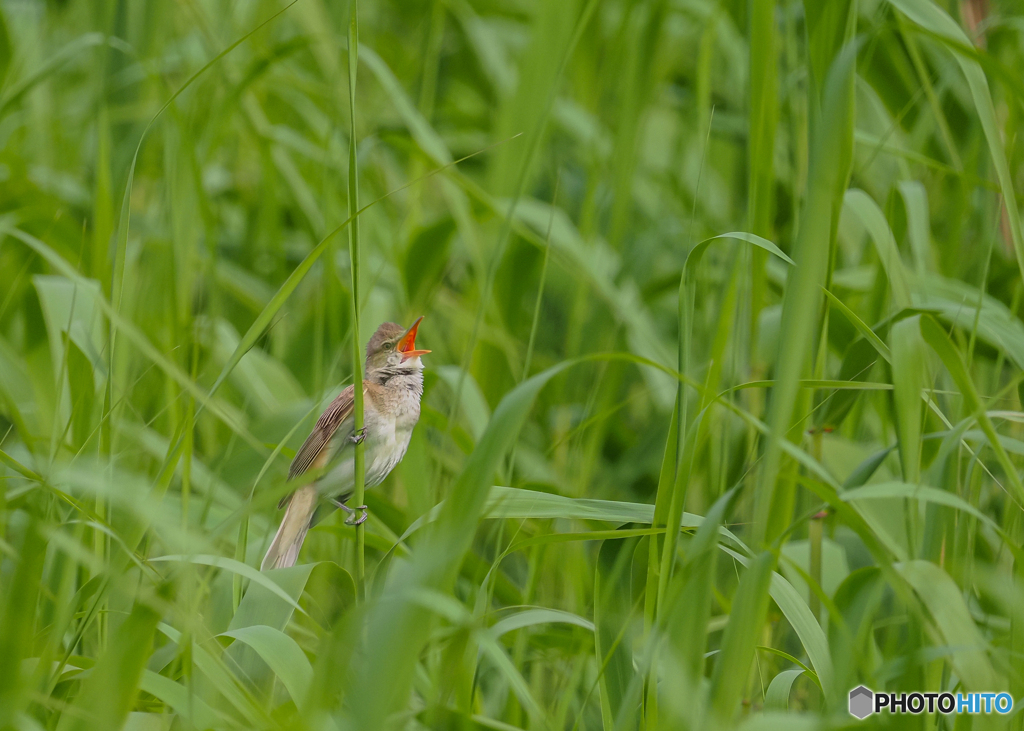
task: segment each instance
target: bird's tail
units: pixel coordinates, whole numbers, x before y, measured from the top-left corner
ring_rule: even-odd
[[[278,530],[261,564],[261,570],[290,567],[295,565],[301,547],[312,520],[317,504],[318,493],[315,487],[307,486],[296,491],[291,497]]]

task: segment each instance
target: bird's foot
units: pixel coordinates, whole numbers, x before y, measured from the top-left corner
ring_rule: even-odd
[[[364,523],[368,518],[368,512],[366,504],[352,509],[348,517],[346,517],[345,522],[347,525],[358,526]]]
[[[363,442],[366,436],[366,427],[362,427],[362,428],[353,433],[349,438],[352,443],[357,445]]]
[[[332,504],[341,509],[347,513],[346,517],[344,521],[346,525],[357,526],[365,522],[368,517],[367,506],[364,505],[353,508],[348,506],[340,500],[331,500]],[[357,515],[360,511],[362,515]]]

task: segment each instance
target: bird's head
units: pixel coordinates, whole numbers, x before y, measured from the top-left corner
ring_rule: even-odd
[[[421,316],[407,329],[395,323],[387,322],[380,325],[368,343],[365,369],[368,376],[372,374],[386,378],[402,374],[422,371],[423,367],[420,357],[432,351],[421,349],[417,351],[415,343],[418,327],[423,317]]]

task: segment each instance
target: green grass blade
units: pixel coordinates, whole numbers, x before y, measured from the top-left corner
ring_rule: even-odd
[[[815,323],[819,314],[820,290],[825,285],[829,262],[828,242],[831,238],[832,224],[830,212],[837,193],[845,184],[844,172],[837,168],[834,156],[844,143],[843,137],[846,120],[852,119],[851,99],[848,90],[853,80],[854,46],[848,46],[838,55],[830,71],[822,104],[823,119],[813,138],[808,197],[803,210],[794,255],[797,265],[787,284],[783,306],[783,330],[780,334],[776,386],[773,390],[770,423],[771,432],[758,480],[754,519],[755,545],[772,539],[779,530],[768,525],[773,517],[788,524],[788,516],[783,515],[792,498],[789,494],[776,501],[776,483],[781,463],[782,442],[791,425],[798,383],[808,364]]]
[[[144,603],[137,601],[128,617],[119,629],[120,640],[112,644],[105,654],[101,657],[85,682],[77,699],[75,711],[62,717],[57,729],[82,730],[97,728],[120,728],[124,723],[137,697],[142,674],[152,646],[154,630],[160,619],[160,611]]]
[[[912,306],[909,282],[893,234],[880,208],[863,190],[851,189],[844,194],[844,206],[856,214],[870,234],[888,278],[892,290],[893,302],[899,310]]]
[[[1005,208],[1014,252],[1022,277],[1024,277],[1024,234],[1016,202],[1016,195],[988,82],[979,63],[970,57],[955,50],[958,44],[970,48],[972,43],[957,23],[938,6],[925,0],[889,0],[895,7],[917,25],[943,39],[950,41],[954,56],[966,79],[997,176],[1004,201],[1008,202]]]
[[[633,638],[630,629],[633,607],[630,589],[630,570],[637,543],[635,539],[624,541],[605,541],[599,550],[594,582],[594,651],[601,670],[599,678],[602,722],[605,730],[638,728],[640,720],[639,710],[630,703],[630,688],[635,676],[631,649]]]
[[[349,132],[348,181],[349,242],[351,310],[351,345],[354,392],[354,406],[353,410],[354,428],[357,432],[364,428],[364,400],[362,362],[362,335],[360,327],[360,244],[358,215],[359,207],[359,183],[356,126],[356,85],[358,66],[359,31],[358,14],[358,0],[350,0],[350,12],[348,28],[348,96],[350,121]],[[360,442],[354,447],[354,476],[352,500],[354,505],[364,505],[365,473],[365,445]],[[356,525],[356,584],[360,595],[365,594],[365,524]]]
[[[476,522],[483,509],[490,481],[523,421],[538,391],[552,378],[565,369],[566,363],[547,370],[525,381],[503,399],[466,464],[429,535],[422,539],[415,561],[396,577],[393,590],[387,590],[377,604],[367,631],[367,642],[375,648],[361,676],[354,680],[352,714],[362,728],[378,728],[408,688],[416,656],[426,639],[425,634],[427,618],[421,609],[399,598],[413,587],[450,587],[463,555],[471,543]],[[386,685],[394,689],[383,703],[377,692]],[[399,594],[388,602],[388,594]]]
[[[799,638],[810,660],[824,694],[826,704],[839,702],[842,689],[836,687],[833,680],[834,668],[828,640],[818,621],[811,612],[806,601],[786,578],[778,573],[772,573],[768,590],[771,597],[782,612]],[[753,560],[723,545],[721,549],[746,567],[752,565]]]
[[[924,345],[920,337],[920,326],[917,318],[909,318],[896,323],[890,332],[890,345],[892,353],[892,373],[898,445],[904,482],[919,483],[921,470],[922,392],[926,382],[927,374],[924,361]],[[907,524],[907,541],[913,552],[917,553],[920,534],[916,508],[913,503],[909,503],[906,510]]]
[[[992,422],[982,405],[979,395],[956,348],[941,327],[931,317],[921,317],[920,322],[920,332],[926,343],[937,353],[958,387],[964,399],[966,412],[974,416],[985,433],[1012,489],[1014,497],[1019,505],[1024,505],[1024,484],[999,439]]]
[[[769,551],[764,551],[754,559],[744,572],[732,604],[729,621],[722,642],[722,651],[715,659],[715,669],[712,676],[709,700],[709,712],[715,727],[726,727],[730,725],[739,706],[754,655],[754,647],[762,630],[768,608],[768,592],[775,563],[775,556]]]

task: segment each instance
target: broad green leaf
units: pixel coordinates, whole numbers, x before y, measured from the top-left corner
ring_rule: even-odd
[[[210,566],[231,572],[240,575],[261,586],[289,604],[292,608],[304,613],[304,611],[291,596],[266,574],[259,571],[252,567],[230,558],[220,556],[199,554],[197,555],[171,555],[156,557],[148,559],[151,563],[162,562],[176,562]]]
[[[46,322],[53,365],[58,376],[64,359],[64,336],[69,337],[90,360],[94,368],[106,370],[100,352],[103,348],[103,341],[96,301],[101,295],[99,283],[92,280],[73,281],[61,276],[50,276],[38,275],[32,278],[39,295],[40,302]]]
[[[604,521],[615,523],[632,523],[653,524],[655,507],[647,504],[582,498],[570,498],[550,493],[499,486],[491,486],[480,518],[499,519],[531,518],[536,519],[555,518]],[[413,522],[400,539],[403,543],[408,537],[429,523],[437,520],[443,508],[443,503]],[[683,512],[680,522],[680,529],[696,529],[702,524],[702,517]],[[744,544],[728,529],[720,528],[720,533],[737,547],[745,550]]]
[[[829,301],[830,305],[835,307],[853,324],[864,339],[872,345],[875,349],[887,362],[891,362],[891,354],[889,348],[868,325],[867,325],[848,307],[835,295],[826,289],[824,292]]]
[[[264,625],[253,625],[225,631],[221,636],[231,637],[247,645],[254,650],[273,671],[287,689],[297,706],[301,708],[307,697],[313,676],[313,669],[299,645],[290,637],[277,628]]]
[[[215,711],[201,698],[194,695],[190,698],[188,689],[174,681],[150,670],[144,670],[138,688],[163,702],[184,719],[192,718],[194,725],[201,728],[235,727],[228,718]]]
[[[268,720],[268,716],[264,713],[256,699],[247,689],[243,683],[229,668],[222,658],[214,654],[198,643],[192,643],[189,649],[195,667],[209,682],[209,687],[221,696],[243,716],[249,727],[260,727]],[[175,643],[180,644],[183,638],[182,633],[165,623],[160,622],[157,629]]]
[[[574,625],[593,632],[595,624],[571,612],[544,608],[529,608],[506,616],[491,626],[490,631],[496,637],[520,629],[541,624],[558,623]]]
[[[858,189],[849,189],[844,195],[844,208],[848,209],[858,216],[874,242],[880,260],[886,272],[893,295],[893,303],[898,310],[911,306],[911,296],[910,287],[901,257],[891,230],[878,204],[863,191]]]
[[[890,333],[890,347],[892,354],[892,378],[895,389],[894,398],[898,445],[905,482],[916,483],[920,479],[921,459],[922,406],[921,394],[927,377],[918,318],[908,318],[895,324]]]
[[[907,217],[907,234],[914,260],[914,269],[919,278],[932,268],[932,248],[927,193],[926,187],[918,180],[904,180],[899,182],[898,188],[903,199]]]
[[[997,532],[1003,531],[992,519],[958,496],[940,489],[922,485],[903,483],[888,482],[868,485],[844,490],[840,497],[845,501],[852,502],[859,500],[901,498],[909,498],[952,507],[967,513],[980,520]]]
[[[943,321],[974,333],[979,340],[999,349],[1009,357],[1018,368],[1024,368],[1024,325],[1008,306],[994,297],[965,282],[932,276],[919,278],[916,291],[920,304],[933,310]]]
[[[957,648],[952,652],[951,662],[965,688],[971,691],[984,688],[996,693],[1006,685],[995,672],[988,655],[989,645],[974,623],[961,591],[946,572],[934,564],[924,561],[911,561],[896,566],[900,573],[912,587],[928,611],[938,643]]]
[[[843,489],[848,490],[863,486],[874,474],[896,448],[897,447],[893,446],[876,452],[868,457],[852,471],[843,484]]]
[[[790,669],[778,673],[772,680],[765,693],[764,704],[765,709],[769,711],[789,711],[789,698],[793,685],[799,676],[804,673],[804,669]]]

